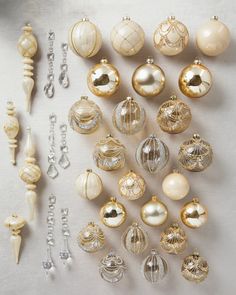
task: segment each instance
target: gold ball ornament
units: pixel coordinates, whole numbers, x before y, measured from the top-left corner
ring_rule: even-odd
[[[26,184],[31,185],[32,185],[38,182],[41,177],[41,171],[39,166],[33,163],[26,163],[19,171],[19,175],[20,177]]]
[[[181,269],[182,274],[185,279],[192,282],[199,283],[203,281],[207,278],[209,271],[209,267],[207,262],[203,257],[202,258],[198,252],[194,252],[193,254],[188,256],[184,258]]]
[[[196,42],[197,46],[201,51],[204,54],[208,56],[217,56],[224,52],[228,47],[230,43],[230,32],[227,26],[219,20],[217,16],[215,16],[205,23],[198,29],[196,37]]]
[[[178,160],[184,169],[194,172],[200,172],[206,169],[212,162],[213,157],[213,153],[212,148],[209,143],[202,139],[199,134],[194,134],[192,138],[183,142],[180,147],[179,149],[178,156]]]
[[[191,98],[196,99],[194,98],[199,98],[207,94],[210,90],[212,86],[212,77],[211,73],[208,68],[204,65],[203,65],[199,59],[195,59],[193,63],[185,67],[181,72],[179,78],[179,87],[182,93],[188,97]]]
[[[145,34],[143,30],[140,25],[133,21],[128,17],[123,17],[122,21],[113,27],[112,31],[111,32],[111,42],[113,47],[116,52],[124,56],[132,56],[136,54],[141,50],[144,45]]]
[[[157,28],[155,32],[153,37],[154,45],[161,53],[168,56],[172,56],[176,55],[180,53],[184,50],[188,43],[189,39],[189,34],[187,28],[184,24],[177,20],[176,20],[174,16],[171,16],[166,20],[161,23]]]
[[[125,222],[127,214],[126,211],[125,207],[120,203],[116,201],[116,198],[111,197],[109,201],[101,208],[100,213],[100,217],[103,224],[109,227],[114,228],[118,227]]]
[[[159,199],[155,196],[153,196],[150,201],[149,201],[142,206],[140,213],[142,221],[146,224],[150,226],[159,226],[165,223],[168,217],[168,210],[165,204],[158,200]]]
[[[83,19],[75,23],[71,28],[69,32],[69,36],[68,41],[70,48],[75,54],[85,58],[89,58],[97,54],[100,49],[102,45],[102,37],[100,31],[96,25],[95,25],[86,18],[83,18]]]
[[[118,89],[120,84],[120,76],[118,71],[115,67],[115,66],[107,62],[109,61],[105,58],[101,60],[99,64],[97,64],[90,69],[87,78],[87,83],[90,90],[94,95],[102,97],[109,97],[113,95]]]
[[[205,224],[207,222],[208,214],[207,210],[204,206],[200,204],[198,199],[196,198],[195,198],[190,202],[186,203],[181,210],[181,212],[180,214],[182,222],[187,226],[194,229],[194,228],[198,228]]]
[[[160,127],[163,131],[168,133],[171,134],[177,134],[185,131],[189,126],[191,122],[192,116],[191,111],[188,105],[186,104],[175,95],[172,95],[169,100],[168,100],[161,105],[158,111],[157,117],[157,121]]]
[[[154,58],[151,57],[147,58],[146,63],[141,65],[137,67],[133,74],[132,79],[132,85],[135,91],[140,95],[144,97],[151,97],[156,96],[161,93],[164,88],[165,84],[165,75],[163,71],[158,65],[154,64]]]

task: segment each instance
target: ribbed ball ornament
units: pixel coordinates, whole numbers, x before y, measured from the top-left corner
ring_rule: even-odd
[[[38,165],[30,163],[27,163],[26,165],[22,167],[19,171],[19,175],[22,180],[27,184],[33,184],[38,182],[41,176],[41,171]]]

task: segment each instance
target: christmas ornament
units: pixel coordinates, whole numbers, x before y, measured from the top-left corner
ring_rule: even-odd
[[[225,51],[229,45],[230,43],[230,32],[228,28],[225,24],[220,21],[219,21],[217,16],[213,16],[209,21],[205,23],[198,29],[196,37],[196,42],[197,46],[202,52],[203,53],[208,56],[215,56],[219,55]]]
[[[146,116],[145,110],[131,97],[127,97],[126,99],[117,104],[117,105],[113,111],[113,115],[112,117],[113,121],[113,125],[115,126],[117,130],[124,134],[129,135],[130,135],[134,134],[138,132],[144,127]]]
[[[149,201],[142,206],[140,213],[142,221],[146,224],[150,226],[158,226],[163,224],[167,220],[168,214],[168,210],[165,204],[158,200],[157,196],[153,196],[150,201]]]
[[[54,62],[55,58],[54,49],[55,33],[54,32],[50,30],[48,34],[48,54],[47,52],[48,68],[47,81],[44,87],[44,92],[47,98],[51,99],[52,98],[53,98],[55,92],[54,81]]]
[[[180,214],[182,222],[187,226],[191,228],[198,228],[200,227],[207,222],[208,215],[207,210],[204,206],[200,204],[198,199],[196,198],[195,198],[190,202],[186,203],[181,210],[181,212]]]
[[[132,171],[130,171],[120,179],[118,184],[119,186],[119,191],[121,195],[122,196],[127,199],[130,200],[135,200],[140,198],[144,195],[146,188],[145,180],[139,175],[136,174]]]
[[[178,160],[183,167],[187,170],[195,172],[199,172],[204,170],[212,163],[213,153],[212,149],[209,143],[202,139],[199,135],[200,134],[194,134],[192,138],[183,142],[180,147],[179,150],[178,156]]]
[[[91,100],[89,100],[87,96],[81,96],[80,100],[74,103],[70,109],[68,117],[69,123],[72,129],[79,133],[84,134],[89,134],[95,131],[98,127],[102,119],[102,113],[98,105]]]
[[[173,172],[167,175],[164,179],[162,183],[162,187],[164,194],[168,197],[173,200],[179,200],[187,196],[188,192],[189,194],[190,187],[189,183],[186,177],[182,174],[175,170]]]
[[[139,226],[137,222],[133,222],[131,226],[129,226],[122,236],[122,243],[124,247],[127,251],[136,255],[143,253],[146,249],[148,245],[148,237],[146,232]]]
[[[22,86],[26,96],[26,111],[30,113],[31,107],[31,99],[32,91],[34,86],[33,71],[34,67],[33,66],[33,58],[35,55],[37,51],[37,41],[35,37],[32,33],[32,28],[30,24],[26,24],[22,29],[23,33],[20,37],[18,41],[17,47],[19,52],[23,58],[23,75],[24,77]]]
[[[16,165],[16,154],[17,144],[17,140],[16,138],[19,132],[20,128],[18,118],[17,118],[14,104],[12,101],[8,101],[7,104],[7,116],[6,120],[4,124],[4,130],[8,138],[8,142],[11,156],[11,163],[14,165]]]
[[[88,58],[93,56],[97,54],[100,49],[102,45],[102,38],[99,28],[91,22],[90,22],[88,18],[83,18],[83,19],[75,23],[71,28],[69,32],[69,41],[68,41],[70,48],[75,54],[85,58]]]
[[[24,226],[25,226],[26,222],[23,217],[17,215],[17,214],[13,214],[5,219],[4,224],[11,232],[10,242],[11,244],[12,250],[16,264],[20,263],[19,262],[19,260],[20,248],[22,239],[20,233]]]
[[[61,72],[58,79],[59,83],[62,87],[63,88],[68,88],[70,83],[68,75],[68,65],[67,61],[68,45],[67,43],[63,43],[61,44],[62,56],[62,61],[60,65],[60,68]]]
[[[186,280],[194,282],[199,283],[205,280],[207,277],[209,271],[209,267],[207,261],[202,257],[201,257],[199,253],[195,252],[193,254],[186,257],[185,257],[181,268],[181,272],[183,276]]]
[[[155,32],[153,37],[154,45],[161,53],[168,56],[172,56],[176,55],[180,53],[184,50],[188,43],[189,39],[189,34],[187,28],[184,24],[177,20],[176,20],[174,16],[170,16],[167,20],[163,21],[157,28]]]
[[[158,251],[156,249],[152,249],[150,253],[144,260],[142,264],[142,272],[145,279],[149,282],[153,283],[157,283],[163,279],[166,275],[168,271],[168,266],[166,261],[163,257],[159,255]]]
[[[161,233],[160,244],[163,250],[170,254],[178,254],[182,253],[185,249],[187,245],[187,237],[184,231],[179,225],[177,222],[173,223]]]
[[[186,104],[175,95],[172,95],[169,100],[165,101],[160,107],[158,111],[157,117],[157,121],[160,127],[163,131],[171,134],[175,134],[180,133],[186,130],[189,126],[192,118],[191,111],[188,105]]]
[[[168,148],[165,143],[152,134],[147,138],[142,141],[139,145],[136,151],[136,160],[139,165],[147,171],[151,173],[157,173],[157,172],[165,167],[168,161],[169,157],[169,152]]]
[[[69,210],[68,208],[62,208],[61,211],[61,227],[62,225],[61,231],[63,240],[63,244],[62,249],[59,253],[59,256],[64,265],[69,265],[72,261],[72,256],[69,245],[69,239],[71,235],[68,222]]]
[[[77,192],[80,196],[81,197],[90,200],[92,200],[98,197],[101,193],[103,189],[103,186],[101,178],[95,173],[90,169],[87,169],[86,172],[78,176],[78,177],[76,180],[76,188]]]
[[[143,30],[140,25],[133,21],[128,17],[124,17],[121,22],[114,26],[111,32],[111,42],[113,47],[116,52],[124,56],[132,56],[138,53],[142,48],[144,44],[145,35]]]
[[[116,198],[111,197],[109,201],[101,208],[100,213],[101,220],[103,223],[105,225],[109,227],[114,228],[119,226],[125,222],[126,218],[126,210],[124,206],[120,203],[116,201]]]
[[[124,261],[121,257],[117,255],[113,252],[109,252],[100,262],[99,267],[99,272],[103,280],[104,280],[110,283],[114,283],[118,282],[123,278],[124,274],[124,273],[127,268]]]
[[[101,140],[96,144],[95,149],[93,156],[95,162],[97,166],[103,170],[107,171],[116,170],[123,167],[125,163],[125,153],[124,155],[125,148],[120,142],[119,140],[113,137],[111,136],[113,135],[108,135],[106,138]]]
[[[191,98],[198,98],[203,96],[207,94],[211,88],[212,84],[212,76],[208,68],[204,65],[203,65],[199,59],[195,59],[193,63],[185,67],[181,72],[179,78],[179,87],[183,94]]]
[[[82,250],[84,250],[86,252],[92,253],[96,252],[100,250],[104,247],[105,243],[105,238],[104,234],[102,230],[98,225],[93,222],[89,222],[87,226],[80,231],[78,236],[77,239],[78,244]]]
[[[141,65],[137,67],[133,74],[132,79],[132,84],[135,91],[140,95],[146,97],[152,97],[158,95],[164,89],[165,83],[165,75],[163,71],[158,65],[154,64],[154,58],[150,57],[146,59],[146,63]]]
[[[120,76],[118,71],[115,67],[115,66],[109,63],[107,59],[103,58],[100,62],[101,63],[97,64],[90,69],[87,78],[87,83],[90,90],[94,95],[104,97],[109,97],[113,95],[118,89],[120,84]]]

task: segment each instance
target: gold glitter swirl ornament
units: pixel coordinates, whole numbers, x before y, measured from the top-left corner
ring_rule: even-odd
[[[107,137],[101,140],[96,144],[95,149],[93,155],[94,160],[98,168],[99,168],[106,171],[110,171],[119,169],[123,167],[125,163],[125,147],[121,144],[119,140],[113,137],[109,134]]]
[[[192,118],[191,111],[188,105],[186,104],[175,95],[172,95],[169,100],[168,100],[161,105],[158,111],[157,117],[157,121],[161,129],[165,132],[172,134],[177,134],[182,132],[186,130],[189,126]]]
[[[184,278],[189,281],[199,283],[203,281],[207,278],[209,271],[209,267],[207,262],[203,257],[202,258],[198,252],[194,252],[193,254],[188,256],[184,258],[181,269],[181,272]]]
[[[212,162],[213,156],[213,152],[211,147],[209,143],[202,139],[199,134],[194,134],[192,138],[183,142],[180,147],[179,149],[178,156],[178,160],[184,169],[194,172],[200,172],[206,169]]]
[[[115,67],[115,66],[109,63],[107,59],[103,58],[100,62],[101,63],[97,64],[90,69],[87,78],[87,84],[90,90],[94,95],[102,97],[109,97],[113,95],[118,89],[120,84],[120,76],[118,71]]]
[[[161,53],[168,56],[172,56],[176,55],[180,53],[184,50],[188,43],[189,39],[189,34],[187,28],[184,24],[177,20],[176,20],[174,16],[170,16],[167,20],[164,21],[159,25],[154,33],[153,37],[154,45]]]

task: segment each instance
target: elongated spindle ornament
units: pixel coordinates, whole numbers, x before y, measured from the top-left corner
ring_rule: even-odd
[[[35,212],[37,195],[35,191],[36,187],[36,184],[39,180],[41,176],[41,170],[39,166],[34,163],[36,163],[35,152],[35,146],[32,140],[31,130],[28,126],[27,131],[27,138],[25,150],[26,157],[25,161],[25,165],[20,169],[19,174],[20,178],[26,183],[26,187],[27,191],[25,195],[26,197],[27,202],[29,206],[29,220],[33,220],[35,215]]]
[[[19,53],[22,55],[23,59],[23,81],[22,85],[26,96],[26,111],[30,113],[31,107],[31,96],[34,85],[33,72],[34,67],[33,66],[33,61],[32,57],[36,54],[37,50],[37,41],[35,37],[32,33],[32,28],[30,24],[27,24],[22,28],[23,32],[18,41],[18,45],[17,45]]]
[[[12,101],[8,101],[7,104],[7,117],[4,126],[4,130],[7,136],[8,136],[8,140],[11,157],[11,162],[14,166],[16,163],[16,156],[17,140],[16,138],[19,132],[20,127],[19,126],[19,122],[16,116],[15,107],[13,102]]]
[[[19,257],[21,242],[22,239],[20,234],[21,230],[24,226],[26,222],[23,217],[19,216],[16,214],[12,214],[12,215],[6,218],[4,222],[4,224],[11,232],[10,242],[11,244],[14,257],[16,264],[20,263],[19,262]]]

